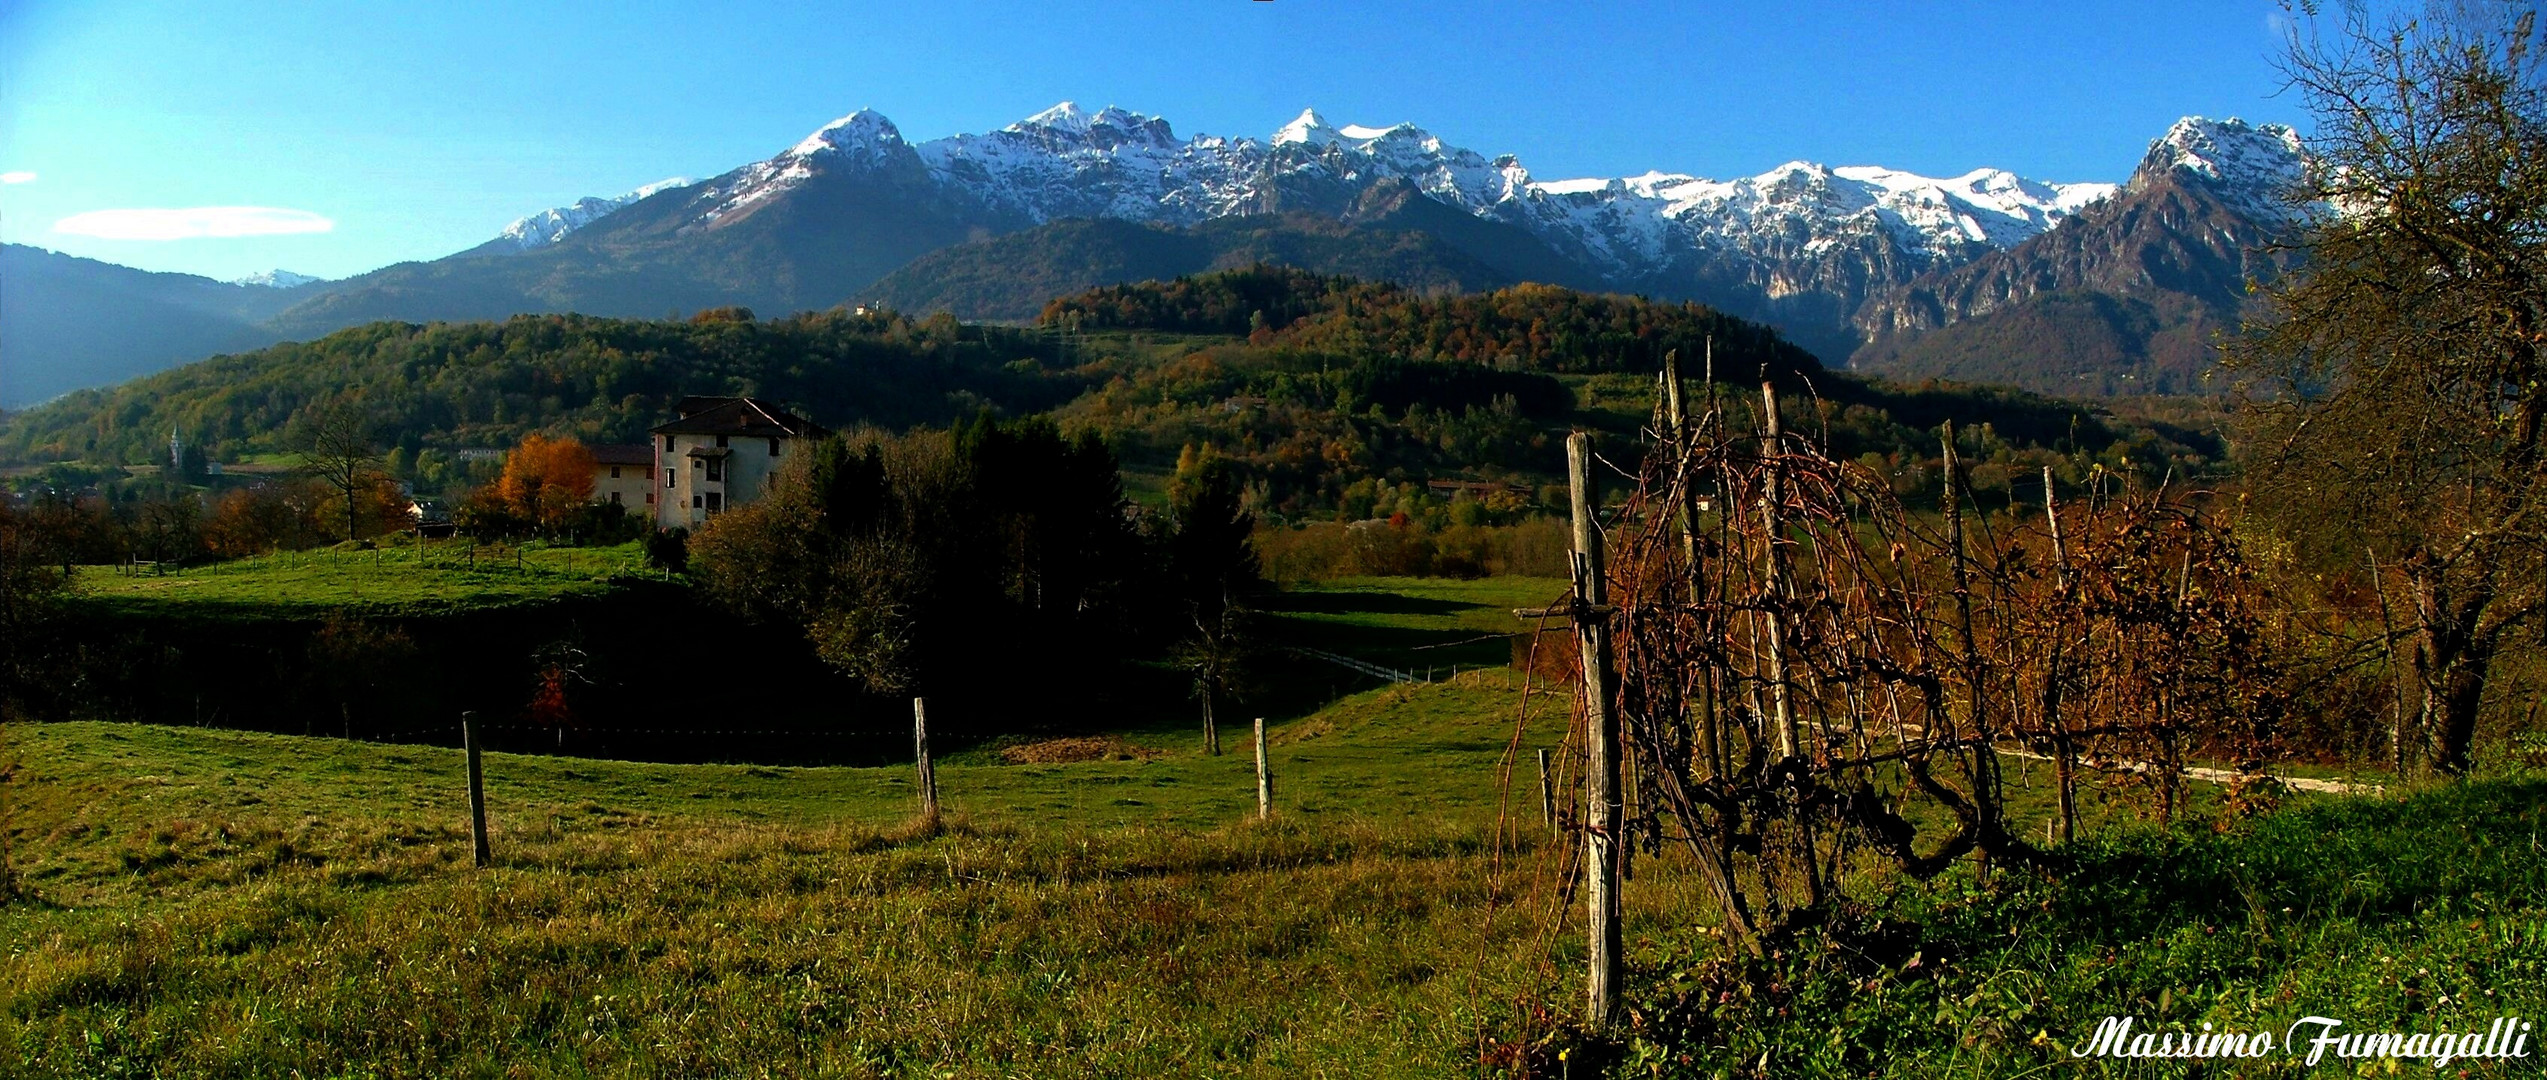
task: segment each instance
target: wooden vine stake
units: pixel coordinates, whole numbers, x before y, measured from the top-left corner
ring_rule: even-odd
[[[2075,838],[2077,816],[2076,801],[2076,751],[2067,720],[2062,716],[2060,694],[2063,671],[2060,661],[2063,639],[2056,637],[2050,644],[2051,660],[2044,681],[2044,720],[2052,727],[2058,789],[2059,840],[2065,843]],[[2052,548],[2056,586],[2066,598],[2069,589],[2066,552],[2058,511],[2054,472],[2050,465],[2042,467],[2046,519]]]
[[[1621,812],[1619,745],[1621,727],[1612,706],[1614,680],[1607,614],[1603,537],[1595,516],[1598,505],[1588,434],[1577,431],[1567,441],[1573,529],[1572,581],[1572,620],[1580,646],[1587,754],[1584,782],[1587,951],[1587,1024],[1605,1028],[1613,1011],[1621,966],[1619,823]]]
[[[1768,603],[1766,623],[1767,650],[1765,657],[1780,759],[1794,758],[1800,750],[1800,741],[1793,711],[1784,651],[1785,629],[1778,605],[1784,600],[1784,556],[1779,546],[1785,537],[1779,516],[1784,499],[1779,464],[1784,449],[1780,410],[1773,383],[1764,377],[1761,386],[1763,417],[1762,453],[1767,464],[1761,508],[1764,526],[1763,585]]]
[[[1550,769],[1549,750],[1542,748],[1536,751],[1543,823],[1552,838],[1558,836],[1553,785]]]
[[[1682,523],[1681,542],[1690,601],[1694,607],[1704,602],[1706,589],[1703,554],[1699,541],[1702,507],[1692,463],[1695,453],[1695,436],[1687,412],[1676,349],[1665,354],[1663,378],[1670,446],[1676,458],[1675,470]],[[1697,688],[1699,701],[1692,711],[1698,752],[1706,777],[1722,776],[1726,767],[1709,685],[1703,680]],[[1712,337],[1708,339],[1708,370],[1712,372]]]

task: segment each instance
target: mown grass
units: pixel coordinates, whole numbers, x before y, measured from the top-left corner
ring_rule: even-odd
[[[115,566],[78,567],[72,603],[105,614],[220,619],[315,617],[329,612],[348,611],[374,617],[420,616],[540,604],[575,596],[598,596],[611,590],[614,580],[645,573],[642,550],[634,543],[605,547],[492,546],[458,540],[406,542],[365,550],[339,548],[285,553],[175,570],[143,569],[136,574]]]

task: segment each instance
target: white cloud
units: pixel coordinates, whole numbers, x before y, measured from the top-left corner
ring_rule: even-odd
[[[0,172],[0,184],[7,184],[11,185],[32,182],[38,178],[38,174],[32,171],[10,171],[8,172]]]
[[[53,232],[106,239],[159,241],[209,237],[232,237],[329,232],[335,227],[332,219],[307,211],[280,208],[231,206],[157,209],[114,209],[85,212],[56,221]]]

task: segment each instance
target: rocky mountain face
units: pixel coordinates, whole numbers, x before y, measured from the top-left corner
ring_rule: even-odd
[[[1424,292],[1474,292],[1502,288],[1528,281],[1599,290],[1600,279],[1519,228],[1469,216],[1394,180],[1375,185],[1340,216],[1303,211],[1221,217],[1183,227],[1099,217],[1061,219],[1013,233],[957,245],[921,256],[862,292],[863,297],[905,311],[957,311],[982,319],[1032,320],[1051,299],[1107,285],[1175,277],[1265,263],[1370,280],[1387,280]]]
[[[1851,321],[1865,342],[1849,359],[1852,366],[1900,375],[2008,383],[2061,394],[2168,393],[2198,391],[2216,334],[2235,327],[2251,298],[2247,283],[2270,279],[2292,265],[2291,230],[2311,209],[2287,201],[2302,178],[2304,158],[2296,136],[2287,128],[2187,119],[2156,141],[2121,193],[2022,243],[1923,276],[1875,295],[1858,308]]]

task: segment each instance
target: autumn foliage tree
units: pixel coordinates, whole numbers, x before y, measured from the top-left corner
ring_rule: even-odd
[[[595,461],[589,450],[575,439],[550,439],[536,433],[526,437],[507,458],[505,470],[496,487],[496,496],[510,513],[543,532],[559,531],[593,498]]]

